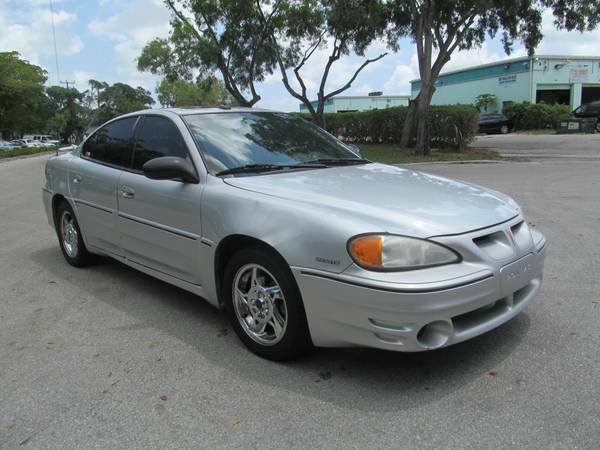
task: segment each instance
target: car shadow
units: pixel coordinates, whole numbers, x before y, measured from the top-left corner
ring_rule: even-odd
[[[443,349],[420,353],[400,353],[361,348],[333,349],[317,349],[303,359],[289,363],[277,363],[261,359],[245,349],[231,328],[225,315],[199,297],[149,276],[111,259],[104,260],[98,265],[88,269],[75,269],[65,262],[57,246],[31,253],[31,259],[59,283],[72,283],[87,297],[107,304],[124,312],[136,322],[131,325],[110,328],[123,333],[124,339],[129,328],[154,328],[181,341],[214,364],[231,372],[242,380],[248,380],[321,400],[339,407],[364,411],[391,412],[419,407],[435,402],[468,384],[486,377],[492,380],[494,373],[489,374],[514,352],[526,335],[531,322],[525,311],[502,326],[477,338]]]

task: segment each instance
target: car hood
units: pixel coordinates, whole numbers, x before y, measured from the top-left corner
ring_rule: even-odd
[[[329,209],[343,210],[349,214],[345,217],[368,222],[374,231],[409,234],[421,237],[461,233],[493,225],[511,219],[519,213],[518,206],[508,196],[482,187],[418,171],[375,163],[370,164],[301,171],[274,173],[263,175],[226,178],[225,182],[232,186],[288,200],[312,204]]]

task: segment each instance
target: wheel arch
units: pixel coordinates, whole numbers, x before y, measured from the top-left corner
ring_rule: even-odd
[[[61,194],[57,193],[52,198],[52,216],[55,228],[58,232],[57,225],[58,227],[58,220],[57,213],[59,205],[63,203],[69,204],[68,199],[67,201],[66,197]]]
[[[223,307],[222,292],[222,287],[225,269],[228,262],[235,253],[244,248],[253,247],[260,247],[272,253],[276,256],[289,267],[288,263],[281,253],[270,244],[260,239],[248,235],[240,234],[232,234],[221,239],[215,251],[214,258],[214,272],[215,288],[219,305]]]

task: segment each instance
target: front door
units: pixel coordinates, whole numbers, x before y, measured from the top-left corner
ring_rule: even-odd
[[[99,249],[114,254],[120,255],[119,238],[117,214],[117,190],[119,177],[123,173],[121,169],[129,167],[132,154],[132,138],[136,117],[129,117],[111,122],[98,130],[84,142],[80,157],[72,159],[69,169],[69,188],[75,205],[76,213],[86,244],[90,246],[90,250]]]
[[[136,131],[132,171],[123,173],[120,179],[118,189],[118,217],[121,240],[120,244],[126,257],[134,262],[191,283],[199,284],[201,267],[200,256],[200,237],[201,233],[200,204],[203,185],[182,182],[175,180],[153,180],[145,177],[142,172],[143,164],[152,159],[163,156],[174,156],[190,158],[187,147],[178,129],[170,119],[160,116],[144,115]]]

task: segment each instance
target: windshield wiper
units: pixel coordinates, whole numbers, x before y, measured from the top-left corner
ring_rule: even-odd
[[[307,164],[316,163],[328,165],[343,165],[364,164],[371,163],[371,161],[366,159],[360,158],[320,158],[312,160],[304,162]]]
[[[322,163],[310,162],[308,163],[303,163],[288,165],[266,164],[249,164],[222,170],[214,175],[218,176],[241,173],[266,172],[288,169],[317,168],[323,168],[328,167]]]

